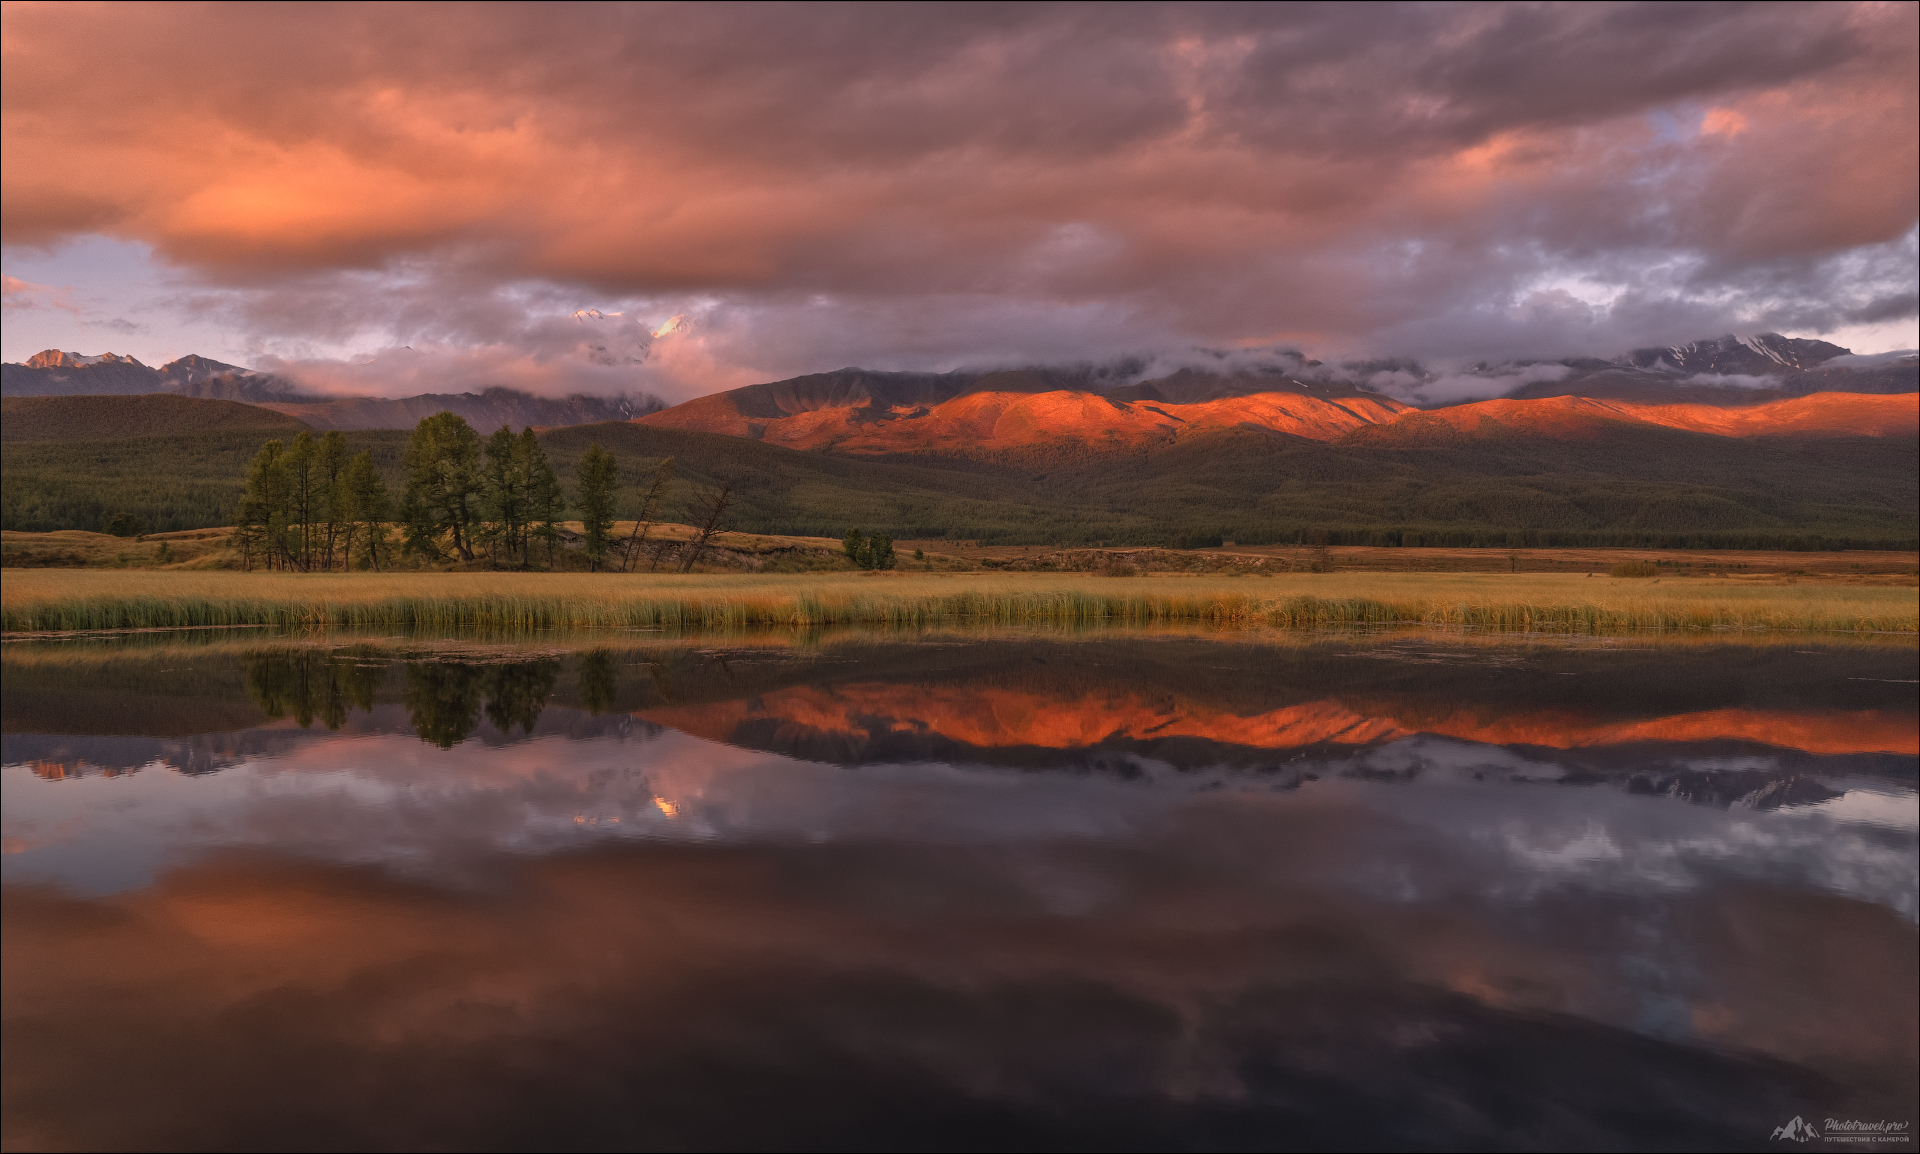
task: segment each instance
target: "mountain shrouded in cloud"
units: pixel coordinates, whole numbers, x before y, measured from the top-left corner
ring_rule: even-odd
[[[333,391],[364,391],[375,366],[408,377],[385,395],[500,384],[548,394],[624,390],[675,399],[833,368],[944,369],[1076,361],[1191,347],[1300,347],[1317,356],[1412,356],[1432,365],[1614,355],[1708,333],[1780,331],[1833,338],[1866,354],[1915,343],[1916,9],[1911,5],[1255,5],[7,6],[1,179],[10,278],[8,359],[76,342],[36,334],[53,321],[162,331],[171,317],[220,324],[253,363]],[[92,288],[60,263],[74,241],[136,246],[169,287],[134,301]]]

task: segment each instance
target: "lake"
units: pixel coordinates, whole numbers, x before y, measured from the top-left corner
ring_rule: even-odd
[[[1911,639],[1614,637],[1571,640],[1441,634],[1044,633],[384,636],[229,630],[9,641],[4,647],[4,1136],[6,1149],[1779,1149],[1799,1118],[1833,1148],[1848,1122],[1910,1124],[1870,1149],[1911,1149],[1915,1116],[1919,883],[1915,650]]]

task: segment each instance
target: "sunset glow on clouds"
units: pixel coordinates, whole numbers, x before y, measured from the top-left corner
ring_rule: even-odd
[[[1832,337],[1865,353],[1915,343],[1916,8],[1912,4],[1716,6],[880,6],[90,6],[7,4],[3,20],[7,360],[53,345],[161,358],[193,350],[289,368],[342,389],[395,393],[508,382],[537,388],[650,389],[670,398],[843,365],[901,369],[1092,357],[1195,345],[1466,357],[1566,356],[1759,328]],[[591,351],[611,340],[638,353],[610,364]],[[649,333],[677,314],[693,322],[656,340]],[[583,326],[577,309],[625,314]]]

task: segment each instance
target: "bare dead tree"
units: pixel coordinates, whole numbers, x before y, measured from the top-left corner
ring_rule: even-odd
[[[665,558],[674,548],[674,542],[668,538],[661,538],[655,542],[650,552],[649,572],[656,572]]]
[[[623,572],[630,571],[641,553],[653,523],[653,517],[671,479],[673,468],[673,459],[668,457],[656,470],[649,487],[642,500],[637,520],[629,537],[621,547]]]
[[[720,522],[733,500],[734,483],[727,480],[716,494],[703,525],[682,561],[680,573],[688,573],[705,550],[712,537],[719,531]]]

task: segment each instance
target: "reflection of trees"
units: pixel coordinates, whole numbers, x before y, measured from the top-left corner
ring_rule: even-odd
[[[447,749],[467,738],[478,725],[483,706],[488,720],[505,734],[517,727],[530,735],[557,680],[561,663],[552,659],[481,666],[420,660],[405,664],[404,703],[420,739]],[[342,654],[304,650],[287,650],[250,655],[245,662],[246,686],[252,701],[271,718],[292,717],[304,728],[317,719],[336,730],[345,723],[350,707],[369,712],[386,670]],[[595,713],[611,708],[616,682],[612,657],[603,650],[588,655],[582,667],[582,695]]]
[[[613,658],[609,650],[592,650],[583,657],[579,674],[579,696],[582,704],[593,716],[613,710],[617,689],[617,674]]]
[[[331,653],[306,650],[289,650],[249,655],[244,666],[249,697],[272,719],[291,716],[304,728],[318,718],[330,729],[338,729],[345,722],[350,705],[366,712],[372,708],[373,696],[385,671]]]
[[[505,734],[515,726],[530,734],[556,681],[560,664],[553,660],[480,666],[433,662],[416,662],[407,664],[404,698],[413,727],[421,740],[448,749],[467,738],[478,725],[484,698],[486,718]]]
[[[478,724],[482,695],[482,670],[474,666],[433,662],[410,662],[406,668],[404,699],[411,722],[421,740],[448,749],[466,738]]]
[[[525,733],[530,734],[557,679],[559,663],[553,660],[533,662],[496,665],[489,667],[487,686],[488,703],[486,709],[489,720],[505,735],[517,724]]]

